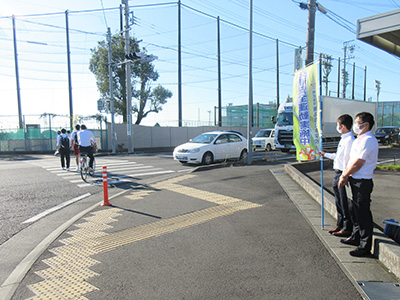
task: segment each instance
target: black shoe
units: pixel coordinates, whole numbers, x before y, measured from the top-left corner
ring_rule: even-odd
[[[341,239],[340,242],[347,245],[358,246],[359,246],[359,241],[354,240],[354,239],[349,238],[347,239]]]
[[[348,230],[341,230],[337,232],[334,232],[333,234],[334,236],[341,237],[350,237],[352,232]]]
[[[349,252],[350,255],[354,257],[371,257],[371,255],[370,251],[364,249],[358,248],[357,249]]]

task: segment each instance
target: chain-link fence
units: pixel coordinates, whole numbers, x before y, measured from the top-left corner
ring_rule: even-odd
[[[67,116],[43,115],[23,115],[23,128],[19,128],[19,123],[18,116],[0,116],[0,152],[7,152],[20,151],[25,152],[30,151],[41,152],[56,150],[56,139],[59,131],[63,128],[72,132],[70,128],[70,118]],[[108,131],[106,126],[104,120],[97,121],[92,117],[81,117],[76,119],[81,124],[84,122],[87,127],[92,131],[96,138],[99,149],[108,149]]]

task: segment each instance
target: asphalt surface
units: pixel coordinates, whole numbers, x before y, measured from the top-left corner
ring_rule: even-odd
[[[51,245],[45,245],[43,253],[37,253],[38,258],[17,288],[12,299],[24,299],[35,296],[32,290],[42,293],[55,293],[50,299],[62,298],[60,293],[83,296],[89,299],[329,299],[361,299],[360,294],[315,234],[310,226],[289,198],[271,173],[269,164],[211,169],[187,174],[174,174],[143,183],[119,188],[122,193],[111,200],[113,207],[103,207],[98,205],[102,200],[98,193],[64,209],[69,212],[59,211],[23,230],[0,247],[1,266],[0,277],[3,283],[14,268],[9,266],[17,262],[18,253],[6,252],[12,248],[28,251],[29,245],[20,244],[38,244],[56,229],[72,219],[62,217],[94,208],[84,216],[80,216],[65,228]],[[174,178],[179,181],[170,182]]]

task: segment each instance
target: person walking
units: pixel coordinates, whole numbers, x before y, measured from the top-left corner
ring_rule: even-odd
[[[340,187],[338,186],[340,177],[347,166],[350,156],[351,147],[355,138],[354,137],[351,131],[353,120],[351,116],[347,114],[345,114],[338,117],[336,130],[341,134],[341,139],[338,145],[336,153],[327,153],[321,150],[321,154],[326,158],[334,160],[333,167],[335,172],[333,180],[333,188],[335,199],[337,214],[337,220],[336,227],[328,231],[329,233],[339,237],[348,237],[351,235],[353,226],[350,214],[347,194],[344,186]]]
[[[71,135],[71,147],[75,156],[76,164],[76,170],[79,171],[79,167],[80,153],[78,141],[78,133],[80,130],[80,126],[78,123],[75,127],[76,131],[74,131]]]
[[[379,148],[378,143],[371,131],[375,123],[373,115],[367,112],[363,112],[356,115],[353,130],[357,137],[353,143],[351,150],[349,162],[347,167],[342,174],[339,181],[339,188],[350,183],[353,198],[350,202],[350,212],[352,217],[353,227],[351,236],[347,239],[339,240],[344,244],[357,246],[356,250],[350,251],[349,255],[357,257],[370,256],[372,247],[373,223],[373,217],[370,209],[371,199],[371,194],[373,190],[373,172],[376,167]]]
[[[93,150],[97,147],[96,140],[93,134],[89,129],[88,131],[86,125],[81,125],[81,130],[82,131],[78,132],[78,137],[79,149],[81,153],[82,154],[86,153],[90,159],[89,164],[89,168],[93,170],[93,162],[94,158],[93,154]]]
[[[69,171],[70,163],[70,141],[67,134],[66,135],[66,131],[64,128],[61,130],[61,134],[57,136],[57,150],[60,154],[61,160],[61,166],[63,170],[65,170]]]

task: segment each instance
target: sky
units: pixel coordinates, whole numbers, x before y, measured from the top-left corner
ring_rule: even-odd
[[[20,79],[22,114],[26,116],[26,123],[35,123],[38,115],[45,113],[69,115],[69,101],[65,27],[66,23],[65,11],[68,10],[71,59],[73,112],[79,115],[92,115],[97,113],[97,101],[100,97],[94,76],[88,69],[92,49],[96,47],[98,41],[105,40],[108,26],[113,34],[118,34],[120,25],[119,0],[56,1],[44,0],[0,0],[0,128],[16,128],[19,122],[1,116],[18,115],[12,23],[11,15],[15,15],[19,75]],[[182,123],[189,126],[206,125],[214,122],[215,108],[218,104],[217,45],[217,17],[220,17],[222,97],[222,106],[233,105],[247,105],[249,97],[249,0],[182,0]],[[400,8],[400,0],[380,0],[378,5],[376,0],[320,0],[320,4],[329,11],[326,15],[320,12],[316,12],[315,59],[319,53],[332,55],[333,63],[328,89],[333,97],[337,95],[338,69],[338,58],[343,59],[345,42],[355,50],[347,53],[346,69],[352,77],[352,66],[355,62],[355,98],[363,98],[364,69],[367,68],[367,98],[376,102],[375,80],[381,81],[380,101],[400,101],[400,59],[356,39],[356,20]],[[279,68],[279,99],[282,104],[292,93],[295,48],[306,46],[308,11],[300,9],[298,0],[263,1],[253,0],[253,102],[263,104],[277,103],[276,42],[278,38]],[[160,76],[150,87],[161,85],[170,90],[173,95],[160,113],[148,115],[141,124],[152,126],[156,123],[166,126],[178,126],[178,37],[178,11],[176,2],[158,0],[150,1],[129,0],[129,4],[135,18],[131,31],[148,53],[158,57],[154,64]],[[346,88],[346,96],[351,97],[351,85]]]

